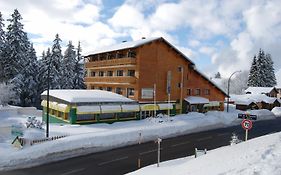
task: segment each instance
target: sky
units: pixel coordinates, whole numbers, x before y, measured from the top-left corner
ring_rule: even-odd
[[[266,53],[270,53],[273,59],[277,78],[281,87],[281,1],[279,0],[205,0],[161,0],[47,0],[0,0],[0,11],[3,15],[4,19],[8,19],[16,7],[19,11],[23,18],[24,29],[33,43],[39,57],[44,49],[45,50],[52,45],[56,33],[58,33],[63,41],[62,46],[65,46],[70,40],[77,46],[78,41],[81,41],[81,45],[84,53],[91,51],[110,45],[120,43],[124,40],[128,41],[141,39],[143,37],[163,37],[189,57],[196,64],[197,68],[209,76],[212,76],[219,71],[223,77],[228,77],[233,72],[239,70],[249,70],[254,55],[256,55],[261,47]]]

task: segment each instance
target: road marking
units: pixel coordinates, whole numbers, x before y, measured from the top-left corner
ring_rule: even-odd
[[[191,143],[189,142],[191,141],[188,141],[180,143],[172,145],[170,146],[173,147],[174,147],[183,145]]]
[[[139,155],[149,154],[150,153],[159,151],[157,150],[159,149],[155,149],[151,150],[144,152],[139,153]],[[160,148],[160,150],[163,150],[163,148]]]
[[[212,139],[212,136],[207,136],[209,137],[205,137],[197,139],[197,141],[200,141]]]
[[[85,170],[85,168],[79,168],[81,169],[77,169],[66,172],[60,175],[68,175],[72,174]]]
[[[97,165],[99,165],[100,166],[114,162],[126,159],[128,158],[128,156],[124,156],[126,157],[123,157],[115,159],[109,161],[103,162]]]
[[[217,136],[222,136],[229,135],[229,133],[220,133],[222,134],[217,134]]]

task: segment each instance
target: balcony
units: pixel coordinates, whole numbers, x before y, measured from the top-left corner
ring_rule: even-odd
[[[131,64],[135,65],[136,63],[136,58],[132,58],[126,57],[128,58],[122,58],[106,60],[99,61],[87,62],[86,61],[85,66],[86,68],[101,67],[108,66],[125,65],[133,65]]]
[[[136,83],[136,79],[135,77],[123,76],[115,76],[109,77],[105,76],[103,77],[85,77],[85,82],[88,83],[118,83],[116,84],[121,83],[135,84]]]

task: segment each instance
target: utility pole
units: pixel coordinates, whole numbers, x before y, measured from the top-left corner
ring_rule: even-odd
[[[156,82],[154,85],[154,117],[156,117]]]

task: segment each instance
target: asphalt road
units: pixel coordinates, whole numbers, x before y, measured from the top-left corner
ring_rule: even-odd
[[[141,167],[156,163],[157,161],[157,144],[154,142],[147,142],[139,145],[135,145],[116,149],[109,151],[92,154],[73,158],[25,169],[21,169],[7,172],[0,172],[1,175],[32,175],[30,174],[39,175],[72,175],[76,174],[83,175],[117,175],[127,173],[138,169],[138,159],[140,159]],[[168,139],[164,139],[161,144],[161,161],[169,160],[187,156],[194,155],[194,148],[203,149],[205,148],[209,150],[223,146],[229,145],[230,137],[234,131],[240,139],[244,139],[245,132],[240,125],[231,127],[212,130]],[[255,121],[253,127],[249,132],[249,139],[275,132],[281,131],[281,118],[273,120],[261,121]]]

